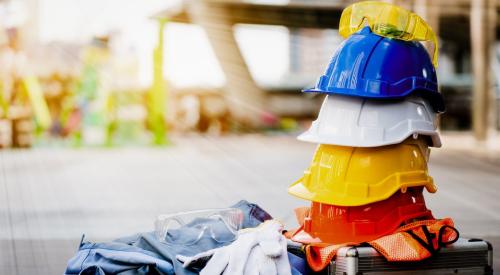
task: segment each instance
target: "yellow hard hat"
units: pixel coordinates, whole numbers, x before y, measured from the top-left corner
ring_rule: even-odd
[[[288,192],[293,195],[306,200],[340,206],[357,206],[385,200],[399,190],[406,192],[407,187],[425,186],[429,193],[438,191],[427,171],[427,162],[428,150],[425,140],[412,137],[399,144],[379,147],[351,147],[320,144],[317,149],[309,169],[304,172],[304,176],[289,187]]]

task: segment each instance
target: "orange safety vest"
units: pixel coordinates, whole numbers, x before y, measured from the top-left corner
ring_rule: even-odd
[[[458,230],[454,228],[454,221],[450,218],[437,219],[417,221],[399,227],[394,233],[382,237],[368,243],[388,260],[392,262],[411,261],[420,261],[430,257],[438,252],[442,247],[453,243],[458,240],[459,236]],[[322,270],[329,265],[336,255],[338,249],[347,246],[356,245],[356,243],[345,243],[325,246],[309,245],[305,245],[306,258],[311,269],[317,272]],[[296,211],[297,217],[306,212],[305,208]],[[288,233],[287,237],[293,235],[293,233]]]

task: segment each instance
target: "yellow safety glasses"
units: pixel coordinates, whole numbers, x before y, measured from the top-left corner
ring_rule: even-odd
[[[420,17],[416,14],[397,6],[388,3],[373,1],[367,1],[353,4],[345,8],[341,16],[339,27],[339,33],[345,38],[358,31],[363,28],[367,23],[373,32],[381,36],[408,41],[432,41],[434,44],[433,65],[437,68],[438,50],[438,43],[436,35],[428,24]]]

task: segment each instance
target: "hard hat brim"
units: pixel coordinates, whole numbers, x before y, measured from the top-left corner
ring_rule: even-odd
[[[429,146],[433,147],[438,148],[442,147],[442,144],[439,133],[435,131],[416,131],[408,134],[397,139],[391,140],[379,141],[369,142],[371,141],[358,142],[351,138],[347,138],[343,140],[337,138],[333,139],[328,137],[319,137],[308,130],[298,136],[297,139],[301,141],[320,144],[326,144],[342,146],[357,147],[374,147],[385,146],[389,145],[398,144],[402,142],[413,135],[417,135],[428,136],[430,140]]]
[[[314,87],[302,90],[302,92],[307,93],[335,94],[342,95],[357,97],[372,99],[388,100],[395,99],[401,99],[411,95],[417,95],[422,97],[428,100],[430,104],[436,113],[442,114],[446,111],[444,99],[441,93],[433,92],[427,89],[422,88],[413,90],[413,89],[399,95],[383,95],[370,93],[365,91],[353,93],[353,89],[336,89],[333,91],[319,89]]]
[[[294,196],[305,200],[318,202],[340,206],[360,206],[384,200],[388,198],[399,190],[403,190],[409,187],[413,187],[424,186],[429,193],[435,193],[437,189],[430,175],[427,180],[409,185],[403,186],[395,185],[390,188],[387,188],[384,193],[378,194],[368,197],[361,198],[363,197],[342,196],[339,194],[332,194],[332,192],[322,192],[316,192],[308,188],[304,183],[302,177],[288,188],[288,193]]]

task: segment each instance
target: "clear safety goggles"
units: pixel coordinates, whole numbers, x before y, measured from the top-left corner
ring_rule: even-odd
[[[240,209],[234,208],[225,208],[223,209],[213,209],[192,211],[173,214],[161,215],[155,220],[155,235],[160,241],[169,244],[174,244],[191,245],[206,237],[211,238],[217,242],[224,243],[234,241],[237,237],[238,232],[242,227],[243,217],[243,213]]]
[[[358,31],[363,28],[366,23],[373,32],[381,36],[408,41],[432,41],[434,45],[433,62],[434,66],[437,67],[438,59],[438,44],[437,37],[431,28],[421,17],[414,13],[397,6],[385,2],[367,1],[365,2],[355,3],[345,8],[342,13],[339,25],[339,33],[345,38]]]

